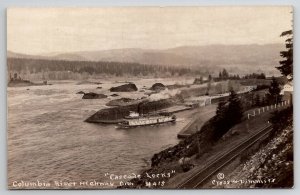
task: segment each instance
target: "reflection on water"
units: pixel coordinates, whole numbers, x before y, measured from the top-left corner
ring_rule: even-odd
[[[14,181],[35,181],[37,180],[49,182],[57,180],[74,181],[91,180],[95,179],[101,181],[105,180],[104,173],[126,174],[136,172],[146,166],[144,158],[149,160],[153,154],[178,142],[176,135],[180,130],[188,121],[183,119],[189,115],[182,113],[179,117],[179,121],[174,124],[165,124],[158,126],[153,126],[130,129],[116,129],[114,125],[106,125],[86,123],[82,121],[89,116],[105,106],[109,99],[91,100],[82,100],[80,94],[76,94],[77,91],[83,90],[109,94],[107,90],[113,85],[104,83],[102,90],[95,90],[98,85],[75,85],[75,83],[71,83],[58,84],[50,86],[37,86],[14,88],[8,88],[8,168],[9,186]],[[129,94],[124,93],[124,96],[133,96],[138,97],[144,95],[137,92]]]

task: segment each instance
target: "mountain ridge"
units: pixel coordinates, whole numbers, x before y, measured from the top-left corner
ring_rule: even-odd
[[[176,66],[180,65],[189,66],[208,66],[245,65],[272,65],[277,64],[281,57],[280,57],[279,52],[285,49],[283,44],[266,44],[262,45],[258,44],[250,44],[248,45],[217,45],[195,46],[182,46],[165,49],[148,49],[132,48],[116,49],[93,51],[84,51],[68,52],[55,54],[31,55],[7,51],[7,58],[28,58],[37,59],[56,60],[79,61],[106,61],[125,62],[145,64]]]

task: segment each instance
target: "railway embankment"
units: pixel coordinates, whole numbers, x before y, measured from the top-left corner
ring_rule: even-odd
[[[241,157],[219,171],[223,173],[225,177],[219,182],[215,175],[213,176],[216,182],[214,184],[210,182],[206,183],[205,187],[210,188],[273,188],[284,187],[289,188],[293,187],[293,176],[294,178],[293,169],[294,164],[293,155],[293,125],[292,108],[291,108],[277,112],[270,120],[272,124],[273,129],[272,133],[266,141],[261,143],[260,147],[254,147],[250,148],[240,156]],[[234,182],[232,181],[245,181],[243,182]],[[230,182],[223,182],[228,181]]]
[[[243,144],[247,140],[253,135],[260,136],[260,133],[265,133],[264,138],[268,137],[270,133],[270,128],[266,128],[269,132],[263,132],[262,129],[272,125],[268,122],[273,112],[265,112],[260,115],[243,121],[232,128],[219,140],[215,142],[208,138],[212,136],[210,131],[211,119],[204,124],[201,130],[182,140],[176,145],[166,149],[154,155],[151,160],[151,168],[148,169],[142,172],[140,178],[131,180],[133,184],[131,187],[138,188],[147,188],[147,184],[152,183],[158,183],[162,180],[147,177],[147,175],[169,172],[173,172],[172,177],[163,179],[164,185],[151,186],[151,187],[164,188],[176,188],[181,185],[184,181],[188,180],[192,175],[197,174],[198,170],[208,165],[207,162],[211,162],[219,156],[221,156],[231,150],[236,146]],[[257,137],[255,145],[259,145],[263,139]],[[190,165],[188,169],[184,169],[183,164]],[[253,143],[248,143],[249,147]]]

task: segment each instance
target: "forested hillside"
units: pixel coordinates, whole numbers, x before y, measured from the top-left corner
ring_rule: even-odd
[[[187,67],[174,66],[156,65],[149,65],[136,63],[114,62],[109,62],[101,61],[97,62],[89,61],[78,61],[56,60],[35,59],[15,58],[7,58],[8,69],[8,73],[13,75],[14,73],[18,73],[22,78],[27,79],[84,79],[89,78],[94,75],[128,76],[173,76],[194,75],[201,74],[201,71]]]

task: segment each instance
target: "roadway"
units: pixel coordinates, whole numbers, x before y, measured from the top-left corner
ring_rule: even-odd
[[[217,105],[215,104],[197,108],[198,110],[194,115],[191,121],[178,133],[177,137],[180,138],[185,138],[192,134],[201,129],[201,128],[205,123],[206,122],[215,115]]]

